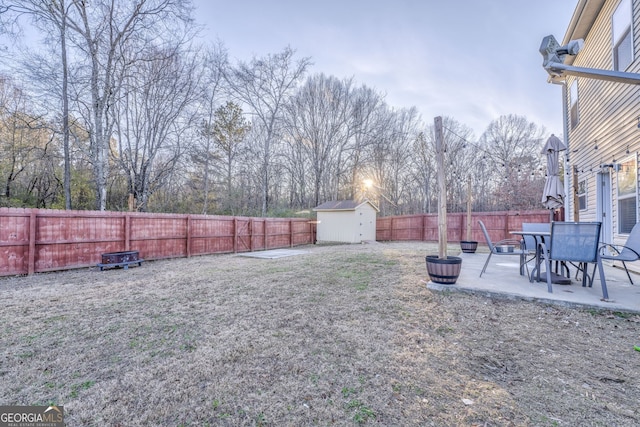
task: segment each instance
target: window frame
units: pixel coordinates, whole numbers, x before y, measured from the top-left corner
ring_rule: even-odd
[[[617,6],[611,18],[612,38],[612,48],[613,70],[618,71],[624,71],[633,63],[635,56],[633,41],[633,13],[631,0],[621,0]],[[622,48],[629,49],[629,58],[624,64],[620,64],[621,55],[620,54]]]
[[[579,95],[578,80],[579,79],[575,78],[570,85],[569,90],[569,113],[570,119],[571,129],[575,129],[578,125],[580,121],[579,114]]]
[[[578,201],[578,210],[583,211],[587,210],[587,193],[588,195],[587,186],[587,178],[580,180],[577,184],[577,190],[576,194]]]
[[[618,163],[616,181],[616,191],[617,197],[616,204],[617,212],[618,234],[629,234],[634,225],[638,220],[638,165],[637,156],[633,156],[625,159]],[[633,219],[633,224],[626,229],[622,228],[624,222],[621,216],[623,209],[621,209],[621,202],[626,202],[631,199],[633,201],[633,205],[635,216]],[[624,188],[619,184],[624,180],[624,176],[627,172],[625,166],[626,164],[630,164],[628,173],[631,175],[629,190],[623,193],[620,191]]]

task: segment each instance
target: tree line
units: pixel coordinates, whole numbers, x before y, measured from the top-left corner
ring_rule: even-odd
[[[299,57],[293,48],[233,62],[223,42],[199,44],[190,1],[138,0],[125,2],[66,0],[0,0],[0,32],[6,42],[18,44],[29,35],[45,41],[35,49],[16,50],[0,45],[3,64],[0,77],[0,206],[271,216],[291,215],[309,210],[327,200],[368,199],[380,207],[382,216],[438,211],[433,124],[424,121],[415,107],[401,109],[387,104],[384,94],[351,78],[341,78],[312,71],[311,57]],[[470,128],[451,117],[443,117],[449,211],[464,211],[469,196],[476,211],[540,208],[545,169],[540,152],[546,129],[514,114],[498,117],[477,140]]]

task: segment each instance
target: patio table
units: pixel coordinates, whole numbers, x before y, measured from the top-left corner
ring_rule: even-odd
[[[543,261],[542,252],[542,244],[545,244],[545,238],[550,238],[552,233],[548,231],[522,230],[510,231],[511,235],[530,236],[534,238],[536,250],[535,251],[535,265],[532,270],[529,278],[531,283],[535,280],[539,282],[546,280],[541,278],[540,267]],[[552,283],[559,284],[571,284],[571,279],[567,277],[551,272],[552,279]]]

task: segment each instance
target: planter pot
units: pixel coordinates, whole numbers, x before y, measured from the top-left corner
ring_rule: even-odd
[[[429,255],[425,257],[426,263],[427,271],[432,282],[442,284],[455,284],[459,276],[461,268],[462,260],[460,257],[449,256],[445,259],[441,259],[436,255]]]
[[[475,253],[477,248],[478,242],[476,241],[461,241],[460,243],[462,252],[465,253]]]

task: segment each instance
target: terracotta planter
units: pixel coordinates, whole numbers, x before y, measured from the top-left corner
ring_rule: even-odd
[[[432,282],[442,284],[455,284],[459,276],[461,269],[462,259],[458,257],[449,256],[445,259],[441,259],[436,255],[429,255],[425,257],[427,271]]]
[[[460,243],[462,252],[465,253],[475,253],[477,248],[478,242],[476,241],[461,241]]]

